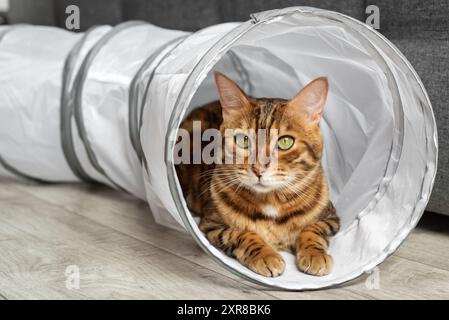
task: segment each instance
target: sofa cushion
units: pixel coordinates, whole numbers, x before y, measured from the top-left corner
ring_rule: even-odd
[[[55,16],[54,7],[52,1],[46,0],[14,0],[10,2],[8,15],[9,19],[9,23],[13,24],[16,23],[26,23],[42,25],[55,25]]]
[[[449,0],[397,0],[393,1],[389,0],[367,0],[366,3],[377,5],[380,10],[380,32],[392,39],[401,38],[426,39],[449,39]]]
[[[219,0],[154,0],[150,1],[146,0],[127,0],[124,5],[124,10],[123,14],[125,20],[145,20],[162,27],[190,31],[194,31],[220,22],[221,18],[218,7]]]
[[[442,213],[449,213],[449,150],[449,110],[448,106],[449,96],[449,40],[400,39],[393,41],[409,60],[421,78],[431,100],[436,118],[439,141],[439,148],[438,171],[436,178],[433,192],[427,209],[431,211]]]
[[[243,1],[239,0],[228,0],[220,2],[221,9],[223,18],[228,21],[241,21],[248,20],[251,13],[259,12],[264,10],[277,9],[294,6],[308,6],[331,10],[340,12],[361,20],[364,20],[365,12],[364,0],[349,0],[345,1],[325,0],[267,0],[263,1],[257,0],[247,0]]]
[[[57,0],[55,3],[55,9],[57,25],[64,28],[66,19],[68,15],[64,12],[69,5],[77,5],[80,9],[80,31],[84,31],[94,25],[102,25],[106,24],[111,25],[115,25],[122,22],[122,0],[94,0],[96,1],[88,0]]]

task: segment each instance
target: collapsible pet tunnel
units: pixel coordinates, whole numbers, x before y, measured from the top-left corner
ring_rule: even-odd
[[[229,270],[261,284],[288,289],[314,289],[344,282],[372,269],[396,249],[419,220],[429,198],[436,170],[437,150],[436,128],[430,102],[419,78],[407,60],[388,40],[367,25],[342,14],[306,7],[294,7],[253,14],[248,22],[215,25],[193,33],[163,29],[143,22],[128,22],[115,27],[99,26],[78,34],[54,28],[19,25],[0,29],[0,148],[1,174],[19,176],[44,181],[96,181],[125,190],[147,201],[157,222],[170,227],[187,230],[205,251]],[[334,272],[324,277],[307,276],[296,269],[292,254],[283,253],[287,263],[286,271],[278,278],[269,278],[257,275],[209,244],[186,207],[173,164],[173,151],[178,127],[185,116],[195,107],[217,98],[212,75],[217,69],[236,81],[249,95],[290,98],[309,81],[319,76],[328,76],[330,91],[321,125],[325,143],[323,163],[329,181],[331,198],[342,221],[342,230],[332,239],[330,251],[334,259]]]

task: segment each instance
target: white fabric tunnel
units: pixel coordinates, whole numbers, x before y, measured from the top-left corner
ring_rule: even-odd
[[[417,223],[424,210],[431,191],[436,170],[437,150],[436,128],[431,105],[419,77],[399,50],[371,27],[342,14],[308,7],[294,7],[253,14],[248,22],[215,25],[193,33],[164,29],[142,22],[128,22],[115,27],[99,26],[80,34],[55,28],[24,25],[3,27],[0,31],[0,175],[21,177],[50,182],[96,181],[131,193],[147,201],[157,222],[169,227],[187,231],[210,256],[229,270],[258,283],[284,289],[312,289],[326,287],[350,280],[374,268],[396,249]],[[310,276],[297,271],[292,254],[282,253],[287,263],[285,274],[276,278],[268,278],[255,274],[208,243],[186,206],[174,168],[173,153],[178,128],[184,117],[194,108],[217,98],[212,75],[217,69],[236,81],[249,95],[290,98],[309,81],[320,76],[328,76],[330,91],[321,125],[325,146],[323,164],[329,181],[331,198],[342,221],[342,229],[331,241],[330,252],[334,259],[334,271],[325,277]]]

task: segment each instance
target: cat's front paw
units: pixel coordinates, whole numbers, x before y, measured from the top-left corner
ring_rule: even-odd
[[[249,261],[247,265],[249,269],[257,273],[267,277],[275,277],[279,276],[284,272],[285,268],[285,263],[281,255],[276,252],[271,252],[269,253],[261,253],[257,255]]]
[[[324,253],[320,254],[314,253],[312,254],[308,254],[298,255],[296,261],[297,266],[299,270],[307,274],[317,276],[321,276],[328,275],[332,271],[333,265],[333,260],[331,256]]]

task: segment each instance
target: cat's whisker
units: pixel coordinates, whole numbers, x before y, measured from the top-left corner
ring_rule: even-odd
[[[244,184],[240,181],[235,191],[236,194],[238,194],[238,193],[244,185],[242,185]]]
[[[218,193],[221,193],[222,192],[226,189],[230,187],[236,183],[236,182],[240,179],[236,178],[232,180],[227,182],[228,183],[221,184],[221,188],[215,191]]]
[[[235,169],[233,168],[220,168],[214,167],[216,168],[206,170],[200,173],[200,177],[202,175],[206,175],[211,174],[223,172],[235,171]]]
[[[312,203],[317,203],[317,199],[316,198],[311,196],[307,193],[301,192],[297,190],[298,186],[291,182],[290,182],[286,185],[290,188],[288,190],[294,193],[308,206],[311,206],[311,203],[308,201],[312,201]],[[310,190],[315,191],[319,190],[315,185],[311,184],[308,186]],[[327,202],[322,201],[318,198],[318,204],[325,205]]]
[[[212,181],[209,186],[209,189],[204,190],[199,196],[203,196],[207,191],[220,185],[223,187],[229,187],[227,186],[234,184],[237,180],[238,182],[239,178],[232,175],[227,175],[220,177],[220,180],[218,181]]]

